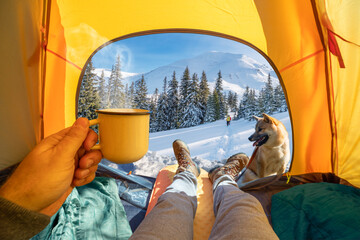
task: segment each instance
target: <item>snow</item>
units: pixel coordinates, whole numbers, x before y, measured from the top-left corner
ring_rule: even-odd
[[[149,96],[153,94],[156,87],[159,90],[163,89],[163,81],[166,76],[168,81],[170,81],[175,70],[177,80],[179,83],[186,67],[189,67],[191,77],[193,73],[197,73],[200,79],[203,70],[205,71],[210,89],[212,91],[220,69],[221,70],[223,83],[223,88],[225,92],[230,91],[236,92],[240,98],[245,91],[246,85],[258,92],[265,84],[268,78],[268,74],[270,74],[273,82],[273,86],[279,85],[279,81],[276,74],[270,65],[265,65],[258,62],[250,57],[243,54],[236,54],[212,51],[214,52],[207,52],[190,59],[183,59],[167,65],[156,68],[144,74]],[[121,71],[124,86],[126,84],[130,85],[141,78],[142,74],[138,73],[131,73]],[[103,70],[106,80],[110,77],[111,69],[97,68],[95,70],[95,74],[100,77]]]
[[[190,59],[183,59],[167,65],[156,68],[151,71],[144,74],[149,94],[154,92],[155,88],[162,89],[164,77],[167,77],[168,81],[172,79],[172,75],[175,70],[176,74],[176,77],[179,83],[186,67],[188,67],[191,75],[196,72],[200,78],[202,71],[205,71],[209,85],[211,90],[218,76],[219,69],[221,70],[223,82],[223,87],[224,91],[231,91],[235,92],[241,97],[247,85],[248,86],[256,90],[260,90],[265,84],[268,78],[269,72],[274,83],[279,84],[279,81],[276,74],[270,65],[264,65],[249,57],[243,54],[236,54],[212,51],[214,52],[207,52]],[[137,80],[142,76],[138,75],[126,77],[123,74],[125,82],[130,83]]]
[[[109,78],[111,74],[111,69],[99,68],[95,68],[94,72],[96,75],[100,77],[102,73],[103,70],[104,72],[104,76],[105,78]],[[122,78],[126,78],[130,77],[137,76],[140,74],[138,73],[133,73],[121,71]]]
[[[133,164],[119,165],[105,161],[105,163],[115,168],[119,168],[127,171],[131,171],[135,174],[145,176],[156,177],[159,171],[165,166],[169,165],[178,164],[173,153],[172,142],[177,139],[183,140],[188,146],[193,160],[202,168],[208,171],[214,167],[224,163],[228,157],[239,152],[243,152],[250,156],[254,148],[248,138],[254,132],[255,121],[241,120],[232,121],[229,127],[226,126],[226,121],[222,120],[193,127],[152,133],[150,133],[149,140],[149,150],[143,158]],[[290,144],[292,147],[292,135],[291,124],[288,112],[284,112],[271,115],[282,122],[285,126],[289,134]]]

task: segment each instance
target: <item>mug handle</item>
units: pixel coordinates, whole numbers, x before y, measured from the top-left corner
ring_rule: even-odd
[[[89,120],[90,127],[91,126],[98,124],[99,124],[100,120],[99,122],[99,119],[92,119],[94,120]],[[98,144],[94,145],[91,149],[92,150],[99,150],[101,149],[100,144]]]

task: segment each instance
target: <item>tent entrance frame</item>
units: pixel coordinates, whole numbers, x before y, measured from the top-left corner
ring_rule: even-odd
[[[256,51],[264,57],[270,65],[277,75],[285,97],[289,114],[291,126],[293,125],[293,121],[291,111],[291,107],[285,85],[282,78],[279,70],[269,56],[257,47],[249,42],[231,35],[226,34],[213,31],[197,29],[183,28],[168,28],[164,29],[156,29],[136,32],[118,37],[108,41],[97,48],[88,58],[82,68],[80,76],[78,81],[75,99],[76,99],[75,114],[76,118],[78,115],[78,105],[80,92],[80,88],[85,71],[86,67],[96,53],[105,47],[115,42],[130,38],[155,34],[170,33],[198,34],[203,35],[207,35],[226,39],[241,43],[250,47]],[[292,168],[295,149],[294,138],[294,131],[292,127],[292,151],[291,156],[290,165],[287,172],[291,172],[291,168]]]

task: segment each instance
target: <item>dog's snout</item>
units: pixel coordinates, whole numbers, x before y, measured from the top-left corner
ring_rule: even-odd
[[[249,139],[247,140],[252,141],[253,135],[252,135],[247,138]]]

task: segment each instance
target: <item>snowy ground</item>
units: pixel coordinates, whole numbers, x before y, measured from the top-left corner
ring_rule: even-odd
[[[173,154],[172,143],[175,139],[180,139],[187,143],[194,161],[198,163],[201,168],[208,170],[215,166],[225,162],[227,158],[236,153],[243,152],[250,156],[254,148],[248,138],[254,131],[255,121],[249,121],[243,120],[231,121],[231,125],[227,127],[225,119],[214,122],[201,125],[195,127],[151,133],[149,139],[149,151],[143,158],[133,164],[119,165],[104,161],[107,165],[127,171],[131,170],[134,174],[146,176],[155,177],[160,170],[167,165],[177,164],[176,160]],[[274,114],[272,116],[283,122],[289,134],[290,144],[292,139],[291,123],[287,112]]]

